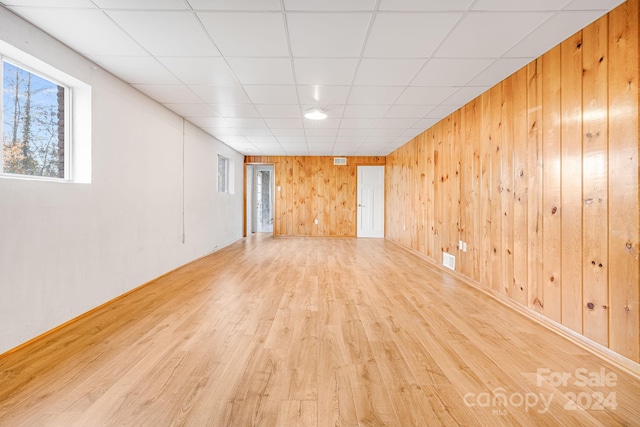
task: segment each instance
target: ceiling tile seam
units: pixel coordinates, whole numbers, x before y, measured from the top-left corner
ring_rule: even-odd
[[[178,81],[182,83],[187,89],[199,99],[202,100],[198,94],[194,91],[181,79],[172,71],[168,68],[159,60],[157,56],[153,54],[141,44],[138,41],[135,37],[134,37],[113,18],[105,9],[97,8],[103,15],[132,40],[134,44],[138,46],[152,58],[158,64]],[[158,86],[171,86],[174,84],[168,83],[166,84],[158,84]],[[133,87],[133,85],[126,81],[126,83]],[[214,48],[219,52],[217,48],[214,43]]]
[[[349,104],[349,99],[356,80],[369,39],[373,28],[381,0],[376,0],[374,7],[373,12],[371,16],[365,37],[363,41],[352,79],[347,92],[345,106]],[[338,126],[341,128],[342,122],[345,118],[345,108],[342,113]],[[380,119],[378,119],[374,126],[378,124]],[[383,113],[386,114],[390,108],[390,107]]]
[[[522,42],[528,37],[535,33],[536,31],[552,19],[561,14],[563,11],[559,10],[551,14],[548,18],[544,20],[538,25],[525,35],[514,43],[511,47],[504,52],[502,54],[499,58],[505,58],[508,53],[512,51]]]
[[[138,40],[134,37],[125,29],[109,14],[107,10],[97,7],[97,11],[98,10],[121,31],[129,37],[134,44],[138,46],[152,58],[159,66],[189,89],[189,91],[197,97],[197,98],[202,100],[189,86],[172,71],[168,68],[159,60],[157,56],[150,52],[148,49],[138,42]],[[173,86],[173,83],[164,83],[162,84],[158,84],[153,86]],[[126,82],[129,85],[133,87],[133,84]],[[117,77],[121,80],[125,81],[124,80]],[[79,54],[83,56],[85,55]]]
[[[406,91],[408,87],[412,87],[412,84],[431,60],[434,58],[437,53],[441,48],[443,44],[447,39],[455,30],[469,13],[468,10],[460,14],[459,18],[457,20],[444,37],[440,41],[440,43],[436,46],[431,55],[416,72],[409,82],[405,88],[398,96],[395,100],[394,103],[403,96]],[[475,0],[468,6],[470,7],[475,4],[479,0]]]
[[[286,13],[283,13],[282,16],[287,47],[289,54],[289,62],[291,70],[295,93],[296,93],[297,104],[301,115],[302,127],[304,135],[304,142],[307,149],[309,149],[308,145],[306,129],[304,125],[304,113],[298,88],[297,75],[296,75],[294,59],[292,49],[291,40],[291,36],[289,32],[289,27]],[[282,10],[285,10],[284,0],[279,0]],[[279,145],[280,143],[279,139],[278,141]]]
[[[224,55],[215,42],[212,35],[208,31],[202,22],[197,12],[192,9],[192,14],[197,21],[200,27],[204,32],[216,50],[220,53],[220,57],[228,68],[245,96],[251,101],[251,104],[241,104],[244,105],[251,105],[256,111],[262,121],[266,123],[264,118],[247,92],[244,86],[229,63],[227,58],[232,58]],[[202,99],[194,90],[185,83],[189,90],[195,94],[200,99]],[[217,112],[214,107],[214,111],[221,117],[226,120],[227,118]],[[232,129],[238,130],[239,128],[230,123]],[[244,135],[240,135],[249,143],[251,143]],[[269,130],[270,134],[275,137],[270,129]],[[229,104],[233,106],[237,104]]]

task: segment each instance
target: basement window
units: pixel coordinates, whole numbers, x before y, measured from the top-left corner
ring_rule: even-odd
[[[0,39],[0,80],[2,84],[2,96],[0,100],[0,115],[2,131],[2,144],[0,148],[0,178],[81,183],[91,183],[91,87],[84,82]]]
[[[223,156],[218,155],[218,192],[223,193],[229,193],[229,159]]]
[[[69,179],[69,134],[68,130],[69,116],[69,99],[70,89],[51,78],[42,75],[30,69],[3,58],[1,73],[3,87],[2,106],[2,147],[0,171],[4,175],[12,175],[64,180]]]

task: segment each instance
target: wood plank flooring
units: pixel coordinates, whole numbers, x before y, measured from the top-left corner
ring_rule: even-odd
[[[612,366],[391,243],[374,239],[281,238],[256,234],[166,276],[52,334],[0,359],[0,426],[299,426],[576,425],[640,425],[640,381]]]

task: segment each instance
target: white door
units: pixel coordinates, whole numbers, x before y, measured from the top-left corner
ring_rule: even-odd
[[[357,213],[357,237],[365,237],[384,238],[384,166],[358,166],[357,197],[358,210]]]

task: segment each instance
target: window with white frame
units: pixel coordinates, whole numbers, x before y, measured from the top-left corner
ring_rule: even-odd
[[[70,143],[69,139],[70,95],[70,88],[53,79],[1,56],[2,65],[0,72],[3,88],[3,95],[0,101],[2,116],[2,149],[0,155],[0,174],[7,176],[19,176],[66,180],[70,179]]]
[[[223,156],[218,155],[218,192],[225,193],[230,193],[229,178],[229,159]]]

